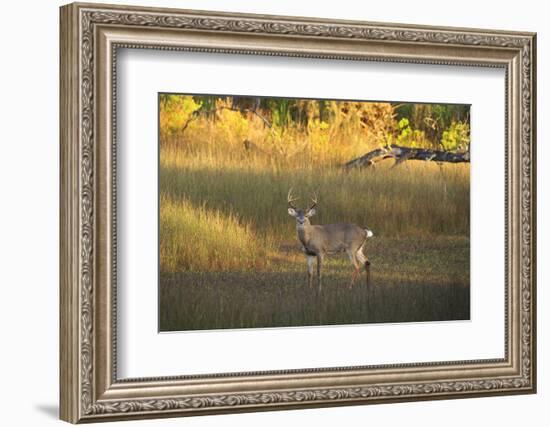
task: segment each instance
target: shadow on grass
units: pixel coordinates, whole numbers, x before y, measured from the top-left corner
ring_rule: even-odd
[[[391,281],[382,275],[376,278],[376,272],[372,273],[371,288],[366,290],[364,273],[353,289],[348,289],[349,275],[338,273],[328,273],[324,276],[322,293],[307,287],[304,274],[297,272],[271,272],[251,273],[237,272],[161,274],[160,289],[160,331],[171,331],[248,328],[401,322],[464,320],[470,319],[470,292],[468,284],[460,281],[443,283],[416,279]]]

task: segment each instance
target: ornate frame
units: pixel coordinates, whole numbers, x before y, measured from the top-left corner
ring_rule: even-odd
[[[534,393],[536,389],[535,246],[536,227],[535,144],[535,69],[536,35],[531,33],[431,27],[287,17],[236,14],[90,4],[73,4],[61,7],[60,133],[61,137],[60,348],[61,418],[69,423],[294,408],[482,396],[500,394]],[[114,176],[116,164],[114,147],[116,75],[114,69],[117,47],[146,48],[271,55],[501,67],[506,70],[507,136],[506,161],[506,326],[504,359],[287,371],[183,377],[118,380],[116,374],[116,233],[114,227],[116,216]]]

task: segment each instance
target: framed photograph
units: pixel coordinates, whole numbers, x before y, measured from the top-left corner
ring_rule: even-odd
[[[536,217],[535,148],[536,38],[534,33],[434,27],[75,3],[61,7],[61,63],[60,102],[61,168],[60,398],[61,418],[72,423],[159,417],[529,393],[536,392]]]

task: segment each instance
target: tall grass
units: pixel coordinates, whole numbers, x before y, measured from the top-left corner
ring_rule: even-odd
[[[258,263],[258,254],[286,241],[295,241],[295,221],[287,214],[286,196],[289,188],[302,197],[297,203],[305,207],[309,201],[307,197],[315,191],[318,198],[318,215],[312,218],[312,223],[352,222],[372,229],[376,236],[392,237],[454,235],[468,236],[469,232],[469,167],[452,165],[442,167],[421,163],[406,165],[394,169],[381,168],[370,171],[352,171],[347,173],[332,169],[283,169],[225,160],[215,156],[203,158],[191,157],[182,154],[161,152],[160,188],[163,195],[161,202],[161,224],[180,224],[179,228],[168,228],[173,235],[167,242],[162,241],[169,233],[162,233],[161,241],[165,246],[177,238],[183,240],[178,247],[171,246],[161,251],[161,265],[170,266],[167,271],[202,267],[209,270],[214,266],[230,269],[246,269]],[[203,256],[193,255],[193,262],[187,265],[173,259],[184,257],[186,242],[193,241],[193,253],[211,253]],[[219,246],[225,247],[226,251],[220,253]],[[165,256],[171,261],[162,262]]]
[[[254,233],[251,226],[238,218],[235,214],[223,214],[217,210],[207,208],[206,204],[199,206],[194,206],[185,199],[175,200],[163,195],[160,201],[161,205],[160,228],[160,253],[161,271],[166,272],[210,270],[215,271],[227,269],[247,270],[265,267],[267,260],[267,251],[274,249],[273,240],[268,237],[260,241]]]
[[[269,130],[258,118],[222,109],[215,120],[205,117],[192,121],[185,132],[160,139],[160,171],[161,271],[235,271],[257,269],[280,269],[269,262],[290,244],[296,244],[295,222],[287,213],[286,195],[290,187],[301,199],[296,203],[304,208],[309,202],[308,197],[315,192],[318,197],[317,215],[311,219],[314,224],[350,222],[373,229],[375,236],[386,238],[417,238],[428,239],[435,236],[468,236],[470,224],[469,179],[470,169],[468,164],[453,165],[411,161],[394,168],[391,161],[370,169],[346,171],[341,167],[342,163],[375,147],[363,137],[354,121],[331,123],[328,127],[316,122],[306,128],[294,125]]]
[[[189,158],[185,153],[161,153],[161,164],[160,187],[176,198],[187,198],[197,204],[204,202],[224,212],[237,212],[261,229],[274,229],[293,225],[286,213],[286,196],[290,187],[303,198],[297,203],[304,206],[309,203],[308,196],[316,192],[319,200],[318,215],[314,220],[320,222],[355,222],[367,225],[389,236],[433,233],[457,235],[469,233],[469,167],[462,165],[439,165],[413,162],[396,168],[383,168],[345,172],[337,169],[279,168],[234,161],[224,156],[196,157]]]

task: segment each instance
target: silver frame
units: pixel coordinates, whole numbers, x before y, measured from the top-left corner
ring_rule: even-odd
[[[527,393],[536,391],[535,278],[536,266],[535,103],[536,35],[531,33],[358,22],[77,3],[61,7],[60,133],[61,137],[60,348],[61,419],[74,423],[81,422],[296,408]],[[505,357],[501,359],[242,373],[163,378],[117,379],[116,358],[116,108],[116,60],[118,48],[185,50],[233,54],[272,55],[335,59],[497,67],[506,69],[506,177],[506,216]]]

